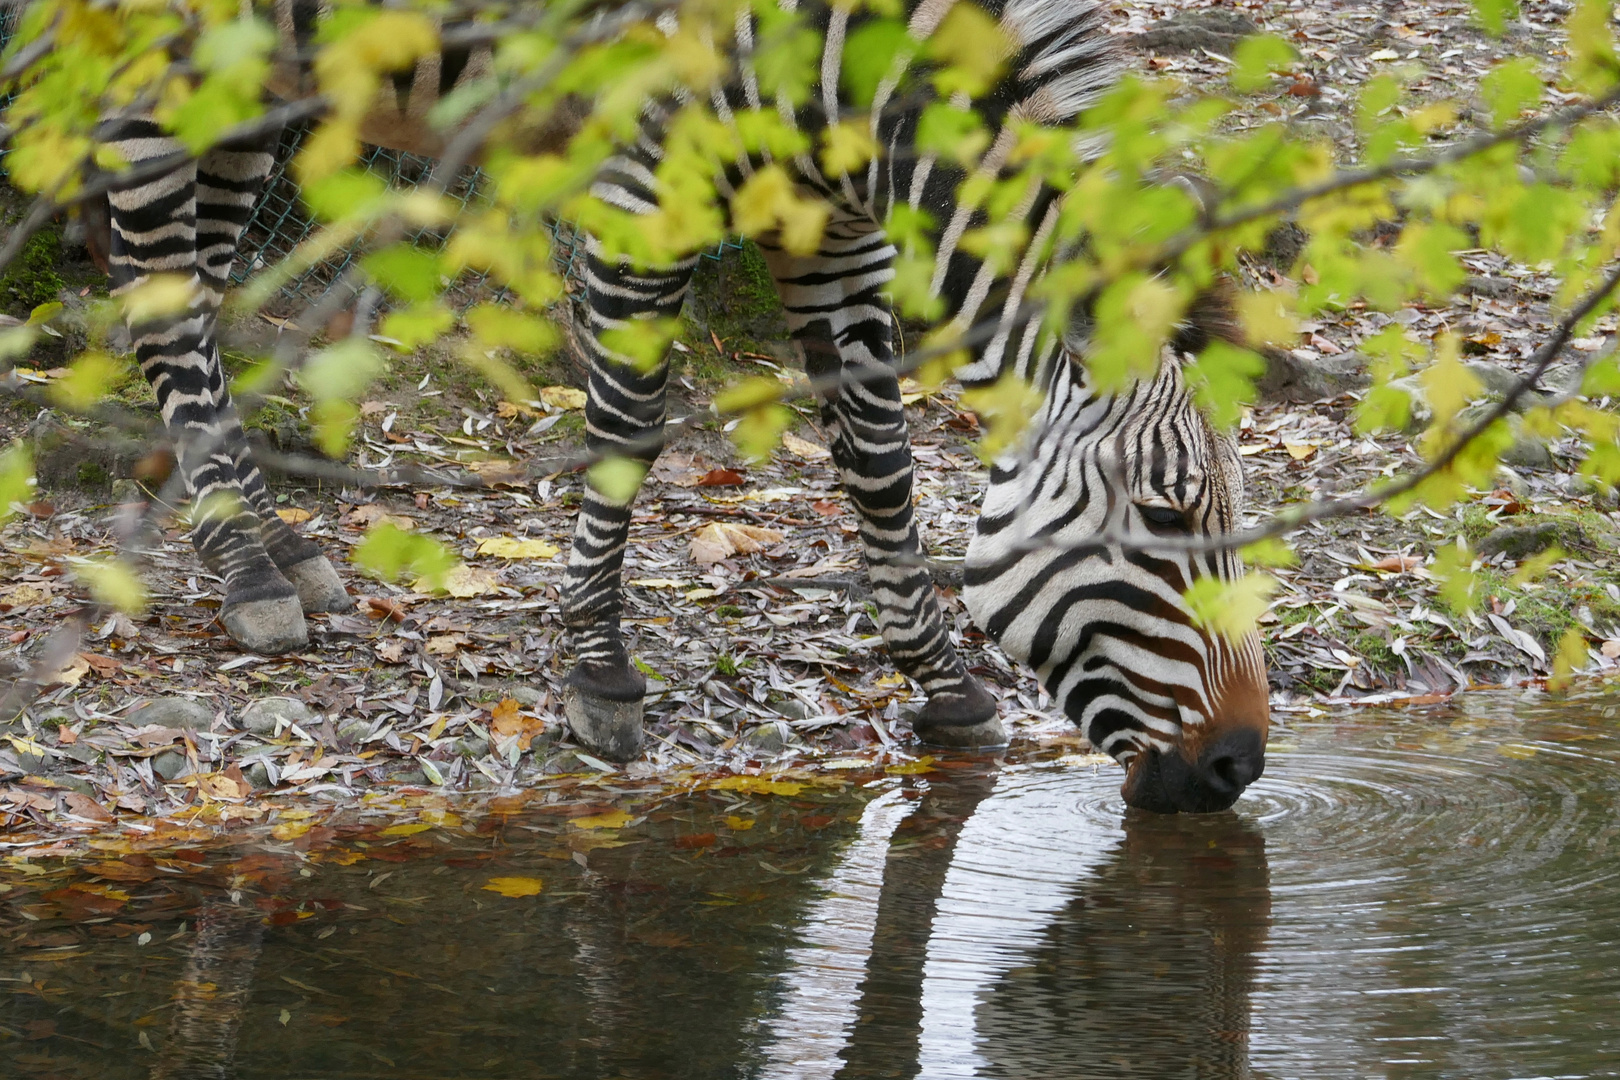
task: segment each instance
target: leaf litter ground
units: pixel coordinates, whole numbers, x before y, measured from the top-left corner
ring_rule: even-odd
[[[370,492],[289,488],[283,515],[340,562],[376,522],[446,540],[466,562],[443,591],[371,581],[344,570],[357,599],[355,612],[312,618],[309,649],[279,658],[238,653],[216,623],[218,584],[204,577],[176,525],[147,554],[148,610],[102,620],[0,743],[0,820],[13,853],[83,850],[100,835],[131,845],[233,829],[298,831],[304,822],[347,806],[448,808],[440,792],[681,783],[722,775],[748,792],[846,768],[919,767],[907,725],[922,696],[889,666],[870,611],[855,525],[811,415],[766,465],[743,466],[718,431],[687,431],[660,459],[638,502],[626,575],[626,627],[649,680],[647,755],[619,769],[574,748],[560,725],[560,684],[565,671],[557,604],[578,475],[527,482],[516,464],[558,451],[579,395],[551,387],[533,415],[476,395],[430,411],[427,384],[363,403],[359,462],[458,465],[484,478],[486,488],[399,488]],[[1563,629],[1584,627],[1594,670],[1613,670],[1620,655],[1620,517],[1576,476],[1577,446],[1526,447],[1497,487],[1449,511],[1319,522],[1293,538],[1301,564],[1274,572],[1282,587],[1264,621],[1278,720],[1337,701],[1431,701],[1470,685],[1536,684]],[[1354,160],[1351,96],[1361,82],[1394,64],[1419,65],[1418,94],[1474,103],[1476,82],[1503,54],[1558,55],[1564,8],[1533,0],[1505,43],[1480,35],[1457,4],[1311,2],[1243,7],[1260,28],[1290,38],[1303,55],[1298,69],[1232,118],[1238,127],[1286,116],[1303,134],[1333,137],[1345,162]],[[998,695],[1015,738],[1079,744],[1036,682],[972,629],[950,584],[971,532],[984,473],[971,449],[978,424],[949,390],[928,397],[914,386],[908,397],[916,451],[918,513],[958,638],[972,668]],[[1510,377],[1549,332],[1554,280],[1482,250],[1463,255],[1474,280],[1449,308],[1356,309],[1305,324],[1293,358],[1306,364],[1349,353],[1393,320],[1424,341],[1445,327],[1462,332],[1485,380]],[[1357,437],[1349,427],[1355,390],[1301,403],[1266,403],[1245,414],[1239,433],[1254,511],[1352,491],[1419,461],[1407,435]],[[30,668],[45,637],[85,602],[73,561],[112,550],[111,507],[63,493],[0,530],[0,659],[12,677]],[[1462,535],[1490,550],[1481,609],[1459,614],[1441,602],[1429,568],[1432,551]],[[1198,88],[1220,89],[1229,65],[1218,37],[1137,51],[1139,63]],[[1117,6],[1122,34],[1162,27],[1186,7],[1131,2]],[[1529,582],[1513,576],[1552,539],[1564,554]],[[1256,261],[1250,285],[1287,288],[1279,268]],[[1618,328],[1612,317],[1572,350],[1602,349]],[[708,386],[680,378],[689,411],[706,407]]]

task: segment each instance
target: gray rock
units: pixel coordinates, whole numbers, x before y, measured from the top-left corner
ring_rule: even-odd
[[[1128,41],[1137,48],[1165,52],[1191,52],[1201,49],[1208,49],[1226,55],[1244,38],[1257,32],[1256,23],[1236,12],[1207,9],[1181,13],[1164,20]]]
[[[308,725],[315,722],[317,715],[306,703],[296,698],[277,696],[257,699],[251,702],[241,711],[240,724],[242,728],[261,737],[273,737],[280,722],[284,721],[288,724],[297,724],[306,730]]]
[[[255,789],[263,789],[271,787],[268,770],[264,762],[256,761],[248,765],[243,770],[243,775]]]
[[[1477,546],[1478,553],[1487,558],[1505,552],[1510,559],[1519,560],[1546,549],[1559,541],[1560,537],[1558,526],[1550,521],[1531,525],[1500,527],[1483,538]]]
[[[741,740],[742,745],[748,750],[764,753],[778,753],[788,748],[791,737],[787,725],[780,721],[768,721],[749,731]]]
[[[485,739],[473,736],[460,738],[456,744],[456,752],[467,757],[479,758],[488,754],[490,750],[490,743]],[[538,744],[539,740],[536,740],[535,748],[539,749]]]
[[[395,783],[414,785],[425,785],[428,781],[426,774],[423,770],[417,768],[403,770],[389,775],[388,780]]]
[[[1256,382],[1256,391],[1263,400],[1301,403],[1336,397],[1349,391],[1361,389],[1370,385],[1366,357],[1356,353],[1309,358],[1274,349],[1266,350],[1267,369]]]
[[[24,774],[31,775],[39,775],[44,773],[50,766],[53,759],[49,753],[37,754],[18,749],[16,755],[19,766]]]
[[[209,730],[216,714],[213,708],[196,699],[181,697],[154,698],[136,709],[129,717],[127,722],[136,726],[153,725],[188,730]]]
[[[568,773],[587,773],[593,771],[580,760],[572,750],[562,750],[546,758],[540,766],[541,775],[556,775]]]
[[[1537,471],[1545,471],[1555,468],[1556,463],[1549,448],[1542,441],[1526,438],[1519,439],[1502,454],[1501,462],[1513,468]]]
[[[1500,397],[1505,396],[1517,386],[1520,380],[1513,372],[1500,365],[1482,361],[1465,361],[1464,366],[1480,383],[1487,393]]]
[[[146,492],[136,480],[124,478],[114,480],[111,486],[111,502],[116,505],[133,504],[143,504],[147,498]]]
[[[808,718],[811,714],[811,709],[805,702],[796,697],[790,697],[780,702],[772,703],[771,707],[779,714],[790,719],[801,720]]]
[[[370,721],[356,718],[349,718],[341,721],[336,728],[338,737],[352,746],[358,746],[370,731],[372,725]]]
[[[187,757],[183,754],[174,750],[166,750],[154,756],[151,760],[151,765],[154,773],[164,781],[172,781],[179,777],[189,764]]]
[[[522,706],[532,711],[540,709],[546,697],[545,692],[533,686],[521,684],[517,684],[500,688],[499,692],[502,696],[516,701]]]

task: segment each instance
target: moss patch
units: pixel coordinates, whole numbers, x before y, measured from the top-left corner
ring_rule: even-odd
[[[33,236],[0,278],[0,303],[8,310],[22,316],[42,304],[54,301],[67,284],[58,269],[62,261],[60,228],[53,223],[42,229]]]

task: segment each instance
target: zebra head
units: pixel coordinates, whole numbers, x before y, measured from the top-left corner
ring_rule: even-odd
[[[1167,346],[1156,375],[1115,393],[1098,390],[1074,355],[1058,364],[1045,400],[1017,447],[996,462],[966,566],[964,599],[973,618],[1012,657],[1033,666],[1050,694],[1093,745],[1127,768],[1122,793],[1130,806],[1161,812],[1205,812],[1227,808],[1262,771],[1269,716],[1266,672],[1257,633],[1235,642],[1197,625],[1182,595],[1201,576],[1233,581],[1244,573],[1235,551],[1186,551],[1186,540],[1217,538],[1237,530],[1244,500],[1241,465],[1235,442],[1212,427],[1192,402],[1182,375],[1182,351]]]

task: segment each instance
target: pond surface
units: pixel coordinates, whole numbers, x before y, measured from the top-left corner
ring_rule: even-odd
[[[1070,754],[946,759],[897,776],[854,762],[828,780],[736,778],[685,792],[592,783],[455,807],[424,793],[410,817],[303,819],[291,813],[244,845],[205,849],[178,835],[105,841],[98,861],[0,864],[0,1076],[37,1078],[820,1077],[1594,1077],[1620,1074],[1620,699],[1591,692],[1555,702],[1544,695],[1471,696],[1438,708],[1343,711],[1276,730],[1266,776],[1229,813],[1164,819],[1122,810],[1119,769]]]

